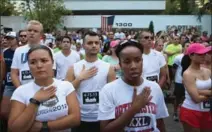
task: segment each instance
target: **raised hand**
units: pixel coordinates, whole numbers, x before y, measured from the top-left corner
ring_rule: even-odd
[[[83,65],[83,68],[78,77],[78,78],[80,81],[85,80],[92,77],[96,75],[98,71],[98,68],[94,67],[90,67],[92,68],[86,70],[85,67],[85,65]]]
[[[141,109],[142,108],[149,103],[152,98],[152,96],[150,96],[151,92],[151,89],[149,87],[145,87],[141,93],[137,95],[137,90],[135,87],[134,90],[133,96],[132,107],[136,110],[134,111],[139,112]]]
[[[54,96],[56,91],[56,87],[52,86],[46,89],[42,88],[38,91],[36,93],[33,98],[39,101],[39,102],[43,102],[49,99]]]

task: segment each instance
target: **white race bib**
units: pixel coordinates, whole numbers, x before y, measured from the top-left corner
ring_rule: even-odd
[[[201,109],[206,110],[210,110],[210,101],[203,101],[205,102],[201,102]]]

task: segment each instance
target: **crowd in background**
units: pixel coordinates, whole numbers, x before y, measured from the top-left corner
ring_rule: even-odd
[[[123,31],[122,29],[106,32],[98,30],[88,31],[89,30],[69,31],[59,31],[42,33],[42,30],[36,27],[29,28],[34,24],[28,25],[27,30],[22,30],[18,32],[9,32],[0,36],[1,50],[1,83],[1,96],[3,93],[3,98],[1,98],[1,117],[8,120],[10,106],[8,100],[12,99],[24,103],[21,105],[14,101],[12,105],[11,116],[9,120],[9,125],[13,131],[22,125],[27,123],[20,119],[18,124],[16,117],[22,117],[31,122],[27,127],[36,131],[40,122],[34,122],[21,112],[27,108],[23,104],[29,105],[24,96],[23,91],[13,89],[21,87],[26,90],[27,86],[35,88],[29,92],[29,96],[35,94],[34,99],[29,102],[40,105],[41,101],[47,100],[50,96],[54,95],[55,88],[51,86],[48,97],[44,97],[45,92],[39,89],[36,94],[37,82],[43,85],[41,78],[33,66],[37,63],[36,57],[45,56],[50,55],[51,67],[44,67],[52,79],[51,69],[55,70],[55,78],[59,80],[54,81],[59,88],[64,86],[64,89],[58,89],[62,93],[66,92],[66,95],[53,97],[54,101],[59,99],[65,100],[64,96],[74,101],[59,105],[60,109],[66,110],[67,106],[77,108],[69,110],[68,118],[62,121],[58,119],[50,118],[39,116],[43,114],[41,109],[37,115],[37,120],[42,121],[42,129],[48,128],[54,130],[60,130],[79,126],[77,121],[79,117],[78,108],[80,104],[82,118],[80,127],[72,130],[78,132],[84,131],[90,127],[96,132],[99,124],[92,124],[92,122],[97,122],[96,115],[91,112],[89,120],[87,116],[90,111],[98,111],[97,107],[85,107],[84,104],[92,104],[93,101],[100,104],[98,120],[108,120],[102,126],[104,130],[118,130],[130,122],[120,121],[119,125],[111,119],[116,119],[108,109],[114,104],[106,107],[104,103],[108,104],[113,102],[107,98],[115,98],[114,91],[110,91],[105,88],[118,87],[117,83],[126,88],[134,81],[129,81],[123,80],[127,83],[124,85],[121,78],[128,78],[128,75],[139,80],[139,86],[141,81],[137,76],[141,74],[144,79],[145,84],[153,87],[160,88],[164,92],[161,96],[158,90],[153,101],[158,99],[162,102],[155,104],[161,106],[160,111],[154,118],[160,126],[147,130],[158,132],[158,130],[165,132],[164,126],[160,124],[162,119],[168,116],[168,112],[166,107],[160,97],[165,98],[170,95],[174,95],[175,98],[173,103],[174,111],[173,119],[176,121],[182,120],[185,132],[200,126],[195,126],[189,122],[191,119],[186,118],[181,114],[180,116],[178,109],[180,105],[185,106],[181,110],[184,114],[188,114],[188,107],[188,102],[194,106],[193,102],[201,103],[208,99],[212,94],[207,91],[201,92],[201,89],[198,95],[190,89],[190,85],[195,85],[189,80],[196,71],[189,67],[201,62],[201,66],[209,70],[202,70],[204,74],[203,80],[211,76],[206,72],[211,71],[211,57],[212,36],[205,31],[201,32],[193,28],[180,33],[176,28],[169,31],[160,31],[154,34],[149,31],[137,31],[133,30]],[[152,89],[145,86],[143,96],[147,95],[148,97],[141,98],[137,97],[137,101],[145,104],[151,100],[149,97]],[[132,73],[128,72],[128,65],[135,65],[135,70],[142,61],[142,69],[140,73]],[[82,91],[86,88],[97,87],[104,87],[103,93],[93,92],[95,96],[87,91]],[[139,54],[142,58],[136,58],[132,61],[132,57],[124,60],[123,56],[126,51],[127,56]],[[195,57],[186,58],[188,55],[193,57],[193,54],[206,54],[206,57],[199,58]],[[28,47],[29,44],[34,45],[36,42],[45,47]],[[118,105],[119,109],[115,111],[124,112],[121,110],[132,105],[122,106]],[[99,49],[88,45],[90,41],[95,45],[99,45]],[[100,61],[93,61],[91,55],[96,55]],[[21,46],[25,51],[26,57],[20,53]],[[142,106],[133,104],[136,110],[142,113],[142,111],[137,110]],[[80,96],[87,96],[92,98],[85,98],[81,103]],[[36,83],[28,83],[28,80],[33,79],[33,75]],[[165,91],[171,89],[174,87],[173,93],[166,93]],[[29,61],[29,66],[18,64]],[[212,122],[211,118],[205,121],[207,125]],[[30,107],[28,113],[35,119],[36,115],[30,113]],[[155,82],[157,85],[145,81],[145,79]],[[117,95],[117,100],[123,101],[122,97]],[[210,124],[203,127],[211,130]],[[28,68],[28,71],[22,72],[23,67]],[[77,93],[77,98],[73,94],[74,88]],[[195,99],[191,101],[194,97],[201,96],[201,99]],[[124,130],[131,130],[132,121],[128,128]],[[15,114],[15,106],[18,111],[20,115]],[[119,91],[123,94],[130,95],[125,91]],[[211,80],[209,80],[205,86],[206,89]],[[72,125],[68,125],[66,121],[72,122]],[[20,126],[11,125],[11,123],[16,123]],[[42,104],[42,108],[50,104]],[[84,66],[91,68],[86,71]],[[153,104],[147,107],[155,108]],[[118,113],[118,118],[124,113]],[[35,27],[40,23],[34,22]],[[95,40],[98,35],[99,43]],[[20,74],[24,74],[19,81]],[[100,94],[100,98],[96,99],[96,96]],[[152,111],[152,118],[156,114]],[[48,120],[56,120],[51,122],[47,123]],[[186,62],[187,68],[183,67]],[[181,73],[186,71],[185,76]],[[78,98],[79,104],[75,103]],[[31,31],[35,33],[30,36]],[[142,49],[138,46],[142,44]],[[207,98],[202,99],[207,94]],[[145,99],[145,103],[140,100]],[[126,118],[132,119],[128,115]],[[139,128],[135,130],[145,130]],[[96,87],[95,83],[100,85]],[[45,71],[40,71],[41,74]],[[94,51],[98,49],[97,53]],[[9,73],[7,76],[5,72]],[[208,117],[210,115],[203,115]],[[37,33],[40,32],[41,36]]]

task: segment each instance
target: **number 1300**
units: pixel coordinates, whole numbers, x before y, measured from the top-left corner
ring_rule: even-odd
[[[132,27],[132,23],[116,23],[116,26],[119,27]]]

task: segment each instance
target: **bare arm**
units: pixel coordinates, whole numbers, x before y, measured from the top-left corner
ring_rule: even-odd
[[[162,87],[163,87],[166,81],[166,65],[161,68],[160,69],[160,79],[158,83],[162,89]]]
[[[0,79],[0,89],[3,83],[4,78],[6,73],[5,70],[5,66],[6,66],[4,61],[2,57],[2,60],[0,60],[0,74],[1,72]]]
[[[136,113],[134,109],[131,106],[131,108],[122,114],[118,119],[114,120],[101,121],[100,125],[101,131],[102,132],[118,132],[123,131],[123,128],[128,125]]]
[[[198,90],[198,92],[200,95],[207,96],[212,96],[212,90],[210,89],[208,90]]]
[[[73,65],[68,71],[66,77],[65,81],[66,80],[70,82],[71,82],[75,89],[77,89],[79,86],[82,80],[79,78],[75,78],[74,73],[74,72]]]
[[[82,70],[77,78],[76,76],[75,78],[74,72],[74,68],[73,66],[69,69],[67,73],[65,81],[66,80],[70,82],[71,82],[75,89],[78,89],[79,85],[80,85],[81,81],[85,80],[94,76],[97,74],[98,70],[96,67],[93,67],[87,70],[86,71],[84,64]]]
[[[19,132],[21,129],[21,132],[28,132],[31,128],[32,127],[37,114],[38,106],[38,105],[31,103],[30,103],[26,106],[25,104],[18,101],[12,100],[11,105],[11,109],[8,123],[9,127],[9,129],[13,132]],[[38,91],[36,93],[33,98],[40,102],[42,102],[49,99],[51,97],[55,95],[56,89],[55,87],[51,87],[45,90],[42,88]],[[22,97],[25,96],[20,93],[14,93],[15,95],[13,96]],[[22,101],[24,102],[25,100],[23,97]]]
[[[21,84],[20,80],[19,79],[19,71],[20,70],[16,69],[11,68],[11,76],[12,82],[17,89]]]
[[[196,87],[195,81],[195,77],[191,75],[190,74],[189,72],[185,71],[183,75],[183,82],[185,86],[185,87],[192,99],[195,103],[199,103],[203,101],[207,101],[209,98],[205,96],[201,95],[198,93],[198,89]]]
[[[34,122],[36,115],[38,107],[38,106],[34,104],[30,104],[27,106],[24,104],[17,101],[11,101],[11,107],[9,119],[8,124],[8,128],[13,132],[19,132],[21,130],[23,132],[27,132],[31,127]]]
[[[116,78],[116,74],[113,67],[111,66],[109,70],[108,76],[107,77],[107,81],[108,83],[114,81]]]
[[[168,65],[166,65],[166,69],[167,81],[170,86],[170,84],[171,82],[169,72]]]
[[[198,93],[203,96],[210,97],[212,97],[212,85],[210,89],[200,90],[198,90]],[[202,68],[204,73],[208,75],[208,77],[209,79],[211,75],[211,71],[210,70],[206,68]]]
[[[50,121],[48,122],[48,126],[51,131],[57,131],[66,129],[78,126],[79,124],[80,126],[80,112],[79,103],[77,99],[76,94],[77,93],[73,92],[66,97],[68,98],[66,98],[69,110],[68,111],[68,115],[60,119],[54,121]]]
[[[166,132],[164,121],[163,119],[157,119],[157,128],[158,128],[160,132]]]

